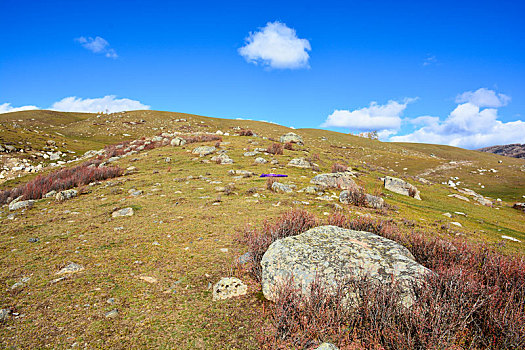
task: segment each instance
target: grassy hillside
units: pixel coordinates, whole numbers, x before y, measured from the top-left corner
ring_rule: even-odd
[[[23,212],[9,212],[7,206],[0,207],[0,308],[10,308],[10,319],[0,326],[1,347],[40,348],[69,348],[73,346],[92,348],[161,348],[206,349],[213,348],[240,349],[258,348],[255,330],[260,328],[265,305],[257,284],[234,266],[235,259],[246,251],[246,247],[235,239],[246,224],[257,225],[291,208],[304,208],[321,218],[334,211],[337,200],[327,201],[297,190],[305,188],[316,173],[329,172],[334,162],[345,164],[358,172],[357,182],[369,192],[382,193],[390,209],[380,210],[344,205],[342,211],[351,216],[367,215],[395,222],[402,230],[482,242],[504,253],[522,255],[525,251],[525,213],[510,207],[525,194],[524,160],[445,146],[418,144],[385,143],[330,131],[310,129],[293,130],[275,124],[252,121],[218,119],[172,112],[138,111],[105,115],[32,111],[0,114],[0,144],[30,145],[33,150],[16,156],[26,156],[43,147],[47,139],[54,139],[63,149],[81,153],[111,144],[167,132],[228,132],[220,146],[235,162],[230,165],[209,162],[212,156],[198,157],[190,152],[196,147],[216,142],[192,144],[180,147],[166,146],[139,152],[111,163],[123,168],[136,167],[136,171],[122,177],[87,186],[84,194],[64,202],[47,199],[37,201],[34,207]],[[254,164],[254,157],[243,156],[246,151],[266,147],[290,130],[304,137],[304,146],[294,145],[294,150],[285,150],[283,155],[257,155],[279,164]],[[249,286],[248,296],[223,301],[212,301],[210,286],[222,277],[238,274]],[[289,175],[281,182],[297,186],[293,193],[275,193],[266,189],[266,180],[258,177],[237,178],[228,174],[229,169],[247,170],[258,174],[272,172]],[[386,175],[402,177],[419,188],[422,201],[383,190],[381,178]],[[460,184],[494,200],[493,208],[447,196],[459,192],[441,183],[458,176]],[[289,167],[286,163],[297,157],[309,158],[319,166],[319,171]],[[85,269],[57,281],[57,271],[72,262],[82,265]],[[114,209],[132,207],[136,213],[130,217],[111,217]],[[29,180],[35,174],[4,182],[0,187],[6,189]],[[239,128],[252,130],[257,136],[235,136]],[[106,312],[118,309],[116,318],[106,318]],[[514,237],[521,243],[502,239],[502,235]],[[23,278],[23,287],[11,288]],[[452,213],[453,218],[443,217],[444,212]],[[327,191],[337,197],[340,191]],[[135,190],[143,191],[137,195],[130,194]],[[217,188],[229,186],[229,191]]]

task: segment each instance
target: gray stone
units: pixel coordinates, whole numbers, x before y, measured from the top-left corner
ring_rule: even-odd
[[[247,252],[242,255],[238,257],[237,262],[240,264],[245,264],[252,260],[252,254],[249,252]]]
[[[105,162],[109,163],[114,162],[120,159],[120,157],[118,156],[113,156],[115,157],[111,157]]]
[[[238,296],[245,295],[247,292],[247,287],[242,281],[237,278],[233,277],[224,277],[216,283],[213,287],[213,300],[220,300],[227,299]]]
[[[35,201],[33,200],[26,200],[24,201],[12,201],[8,206],[10,211],[13,211],[21,209],[26,209],[31,208],[34,204]]]
[[[283,184],[279,182],[274,182],[271,187],[274,192],[292,193],[292,189],[290,186]]]
[[[289,142],[296,143],[300,145],[303,145],[304,143],[302,137],[292,132],[290,132],[280,137],[280,141],[281,143],[285,143]]]
[[[223,154],[218,155],[211,158],[211,161],[216,162],[220,164],[232,164],[234,163],[232,159],[226,154],[223,153]]]
[[[246,157],[250,157],[255,156],[260,153],[257,151],[252,151],[250,152],[245,152],[243,155]]]
[[[74,263],[71,263],[66,266],[67,267],[62,268],[58,273],[57,271],[57,275],[75,273],[84,270],[84,267],[78,264]]]
[[[65,190],[58,193],[57,193],[55,197],[57,201],[63,201],[72,198],[76,197],[78,194],[77,190],[73,189],[69,189],[71,190]]]
[[[105,317],[108,318],[114,318],[118,317],[118,310],[116,309],[114,309],[110,311],[105,314]]]
[[[129,207],[118,210],[117,210],[112,213],[112,217],[117,217],[132,216],[134,215],[134,211],[133,208]]]
[[[289,161],[288,166],[303,168],[310,168],[312,167],[312,163],[303,158],[295,158]]]
[[[383,198],[369,194],[365,194],[365,198],[367,205],[368,206],[372,208],[379,209],[383,208],[384,206],[384,202]]]
[[[416,199],[421,200],[419,192],[416,187],[401,179],[388,176],[385,176],[384,185],[385,189],[389,190],[396,193],[407,196],[410,196]]]
[[[312,194],[313,195],[317,194],[318,188],[315,186],[309,186],[305,188],[304,187],[303,192],[304,192],[308,194]]]
[[[56,193],[58,193],[54,190],[53,190],[49,192],[44,195],[44,198],[50,198],[56,196]]]
[[[0,309],[0,323],[2,323],[6,321],[10,313],[10,310],[8,309]]]
[[[321,345],[314,349],[315,350],[338,350],[338,347],[330,343],[325,343],[327,342],[321,344]]]
[[[39,239],[37,238],[29,238],[28,241],[30,243],[35,243],[39,241]]]
[[[192,151],[193,154],[197,154],[202,157],[213,153],[217,150],[216,149],[214,146],[199,146]]]
[[[228,171],[228,173],[229,175],[234,176],[239,175],[245,177],[250,177],[254,174],[252,172],[245,170],[232,170],[234,169]]]
[[[170,143],[172,147],[173,146],[181,146],[186,144],[186,140],[182,138],[178,137],[176,137],[172,139]]]
[[[413,283],[419,283],[430,271],[415,261],[411,253],[404,247],[393,241],[369,232],[349,230],[333,226],[321,226],[309,230],[299,235],[285,238],[273,242],[264,255],[261,262],[262,270],[262,287],[264,295],[267,299],[274,301],[279,284],[293,276],[294,287],[298,288],[304,295],[309,296],[309,287],[317,276],[319,282],[332,292],[336,286],[347,278],[368,278],[370,282],[376,282],[381,285],[387,285],[395,282],[399,290],[402,303],[406,306],[412,305],[414,301],[411,287]],[[349,307],[355,300],[355,295],[349,295]]]
[[[353,179],[353,172],[338,172],[336,173],[332,173],[320,174],[311,179],[310,183],[312,184],[329,188],[336,188],[346,190],[359,188]]]
[[[258,157],[253,161],[257,164],[264,164],[268,162],[267,160],[261,157]]]

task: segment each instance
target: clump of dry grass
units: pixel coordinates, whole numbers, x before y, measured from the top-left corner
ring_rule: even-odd
[[[286,142],[284,145],[284,149],[289,150],[294,150],[293,147],[293,143],[291,142]]]
[[[252,130],[248,129],[242,129],[241,131],[240,129],[239,135],[242,136],[253,136],[254,134]]]
[[[267,149],[267,152],[271,154],[277,155],[281,155],[284,153],[283,150],[283,145],[279,143],[275,143],[274,141]]]
[[[342,164],[338,163],[334,163],[332,166],[331,171],[332,173],[343,172],[347,171],[348,167]]]

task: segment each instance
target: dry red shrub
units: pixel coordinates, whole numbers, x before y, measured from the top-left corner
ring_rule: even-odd
[[[282,155],[283,153],[283,145],[279,143],[273,143],[267,148],[267,152],[271,154],[278,155]]]

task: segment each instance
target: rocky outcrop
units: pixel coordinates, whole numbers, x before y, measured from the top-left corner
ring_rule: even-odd
[[[11,202],[8,207],[10,211],[13,211],[22,209],[26,209],[31,208],[34,204],[35,201],[33,200],[27,200],[23,201],[19,200],[15,200]]]
[[[186,144],[186,140],[180,137],[174,137],[170,142],[171,146],[181,146],[185,144]]]
[[[387,190],[403,195],[412,197],[416,199],[421,200],[420,196],[420,192],[418,191],[416,187],[405,181],[401,179],[388,176],[386,176],[384,180],[384,186]]]
[[[274,192],[290,193],[293,191],[291,187],[287,185],[283,184],[279,182],[274,182],[271,187]]]
[[[210,161],[215,162],[219,164],[233,164],[234,162],[227,154],[223,153],[222,154],[212,157]]]
[[[415,283],[419,283],[430,271],[415,261],[411,253],[404,247],[393,241],[369,232],[355,231],[332,226],[321,226],[309,230],[299,235],[285,238],[273,242],[264,255],[261,262],[262,270],[262,287],[265,298],[275,301],[277,289],[280,284],[292,277],[294,286],[302,291],[304,295],[308,296],[309,288],[316,278],[329,290],[333,290],[340,283],[348,278],[358,279],[365,278],[383,285],[388,285],[394,282],[399,290],[401,301],[406,306],[410,306],[414,301],[411,286]]]
[[[281,136],[280,138],[280,142],[283,143],[289,143],[287,142],[296,143],[302,146],[304,143],[302,137],[292,132],[290,132],[286,134]]]
[[[477,150],[479,151],[492,153],[505,156],[517,158],[525,158],[525,144],[510,144],[506,145],[501,145],[486,147]]]
[[[359,188],[353,179],[354,175],[352,172],[338,172],[336,173],[332,173],[320,174],[311,179],[310,183],[320,186],[328,188],[334,188],[346,190]]]
[[[76,197],[78,194],[77,190],[73,189],[69,189],[71,190],[65,190],[60,192],[56,194],[55,199],[58,201],[62,201]]]

